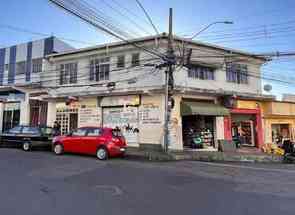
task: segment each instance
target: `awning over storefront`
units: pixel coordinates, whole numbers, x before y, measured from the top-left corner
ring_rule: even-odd
[[[199,102],[182,102],[181,105],[181,115],[183,116],[194,115],[198,115],[217,116],[225,116],[230,114],[229,110],[228,109],[224,107],[213,103]]]

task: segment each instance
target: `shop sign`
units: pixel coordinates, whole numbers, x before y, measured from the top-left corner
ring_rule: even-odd
[[[151,104],[152,105],[142,105],[139,110],[139,118],[140,124],[160,124],[161,122],[161,112],[159,106]]]
[[[83,108],[79,109],[79,125],[80,127],[87,126],[100,126],[101,124],[101,113],[99,109],[97,108]]]
[[[106,97],[102,98],[100,105],[102,107],[106,107],[123,106],[135,106],[140,104],[140,96],[138,95],[130,95],[126,96],[118,96]]]
[[[20,108],[20,103],[5,103],[5,111],[12,110],[19,110]]]
[[[19,94],[11,93],[8,95],[4,95],[0,96],[0,100],[2,100],[6,102],[24,101],[25,99],[25,94]]]

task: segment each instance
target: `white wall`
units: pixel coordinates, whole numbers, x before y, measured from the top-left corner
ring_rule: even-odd
[[[130,89],[146,87],[161,86],[164,84],[164,71],[156,71],[152,72],[155,67],[141,67],[127,68],[131,66],[131,58],[132,54],[139,51],[132,49],[125,50],[120,47],[114,50],[109,50],[109,52],[102,50],[91,53],[83,54],[78,54],[67,57],[62,58],[62,60],[55,61],[51,60],[45,63],[45,70],[50,71],[43,77],[50,75],[51,78],[55,74],[56,79],[54,81],[48,82],[49,79],[44,78],[44,86],[57,86],[60,72],[59,70],[60,64],[71,63],[78,63],[78,83],[76,83],[80,85],[87,84],[105,84],[109,82],[116,82],[116,89],[128,90]],[[96,82],[97,81],[89,81],[90,67],[90,61],[93,59],[101,58],[106,56],[110,56],[110,76],[109,80]],[[144,52],[140,52],[140,64],[142,65],[146,63],[158,63],[158,60],[148,62],[143,60],[149,59],[156,58]],[[125,55],[125,69],[117,68],[117,56],[123,54]],[[136,83],[130,84],[127,81],[133,78],[137,78]],[[106,89],[104,86],[100,89]]]
[[[20,62],[28,60],[27,59],[27,43],[23,44],[17,45],[16,56],[16,62]]]
[[[262,93],[261,84],[261,80],[255,77],[249,76],[248,79],[248,84],[240,84],[228,82],[226,80],[226,74],[225,67],[214,70],[216,71],[215,72],[215,80],[202,80],[188,77],[188,70],[186,69],[182,69],[181,71],[174,73],[174,77],[175,83],[178,86],[192,88],[196,88],[214,90],[221,91],[219,90],[245,93],[249,93],[260,94]],[[248,71],[252,73],[252,72],[257,73],[257,77],[259,75],[258,72],[260,71],[258,66],[248,65]]]
[[[54,52],[60,53],[63,52],[68,51],[76,49],[75,48],[64,42],[59,39],[55,38],[54,39]]]
[[[46,65],[51,74],[55,73],[56,80],[51,82],[49,86],[57,86],[59,75],[59,65],[65,63],[78,62],[78,84],[95,84],[95,81],[89,82],[89,73],[90,60],[104,56],[111,56],[111,64],[110,81],[101,81],[98,83],[117,82],[116,89],[120,89],[128,91],[137,88],[160,86],[164,86],[164,70],[159,70],[151,74],[149,74],[153,68],[151,67],[146,67],[139,69],[134,68],[117,71],[116,64],[118,55],[125,54],[126,67],[130,67],[131,55],[134,52],[138,52],[138,49],[120,46],[115,48],[109,48],[97,50],[90,50],[86,52],[76,53],[53,58],[50,59],[50,63]],[[192,60],[195,62],[197,61],[216,66],[217,68],[215,72],[215,80],[202,80],[189,78],[188,73],[186,68],[178,69],[174,74],[175,85],[181,87],[215,90],[219,92],[225,91],[245,93],[262,94],[261,79],[251,76],[248,77],[248,84],[239,84],[227,82],[225,69],[224,58],[216,57],[218,58],[205,57],[209,55],[225,55],[230,53],[223,50],[210,48],[197,45],[190,45],[185,48],[193,48]],[[240,63],[247,64],[249,73],[260,75],[260,67],[263,62],[262,60],[251,58],[242,55],[238,58],[242,59]],[[141,51],[141,60],[156,57],[150,55],[143,51]],[[129,84],[125,80],[138,77],[137,83]],[[160,51],[164,52],[166,46],[166,42],[161,42],[161,46]],[[101,87],[101,90],[106,90],[106,87]],[[149,46],[154,46],[150,42]],[[46,82],[47,86],[50,83]],[[181,46],[183,44],[177,44]],[[176,54],[180,54],[177,51]]]

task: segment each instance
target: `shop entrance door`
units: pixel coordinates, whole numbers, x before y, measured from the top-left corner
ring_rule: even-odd
[[[235,139],[239,140],[242,145],[247,146],[255,146],[256,133],[255,128],[256,127],[255,120],[255,116],[253,115],[249,115],[245,114],[243,115],[233,114],[232,117],[232,131],[233,139]]]
[[[61,134],[63,135],[68,133],[74,129],[76,129],[78,124],[78,109],[62,108],[61,109],[57,109],[57,111],[56,120],[60,123],[61,127]]]
[[[19,125],[20,121],[20,114],[19,103],[15,103],[17,104],[5,104],[5,108],[3,114],[3,123],[2,132],[6,131],[18,125]]]
[[[291,138],[291,132],[290,128],[291,128],[290,124],[273,124],[271,125],[272,131],[272,142],[278,144],[283,144],[283,141]]]
[[[70,122],[69,127],[70,131],[72,131],[78,128],[78,113],[71,113],[70,116],[70,120],[69,124]]]

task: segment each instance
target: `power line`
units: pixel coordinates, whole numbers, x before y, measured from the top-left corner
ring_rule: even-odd
[[[131,10],[124,6],[123,4],[119,3],[119,1],[115,0],[110,0],[115,4],[117,4],[119,8],[123,9],[130,14],[135,18],[138,20],[139,19],[146,24],[150,25],[149,21],[148,21],[142,17],[135,13]]]
[[[74,8],[73,10],[69,4],[68,6],[63,4],[64,3],[59,1],[61,0],[48,0],[53,3],[57,6],[63,9],[69,13],[79,18],[85,22],[108,34],[127,43],[128,44],[132,45],[137,48],[140,49],[141,49],[149,53],[157,56],[161,58],[166,57],[154,51],[148,49],[139,45],[135,42],[130,41],[112,31],[107,28],[103,26],[102,26],[100,21],[95,19],[93,21],[86,12],[86,15],[84,10],[81,12]]]
[[[231,33],[237,31],[243,33],[244,30],[248,31],[249,30],[265,30],[265,28],[267,28],[271,26],[277,26],[282,27],[282,26],[291,24],[291,25],[295,23],[295,20],[288,20],[290,21],[274,23],[268,24],[258,25],[236,28],[231,28],[228,30],[216,31],[212,31],[204,33],[203,32],[203,36],[216,35],[227,33]],[[196,30],[197,29],[190,31],[191,32],[195,32]],[[182,34],[184,32],[178,32],[178,34]]]
[[[160,34],[158,30],[154,24],[150,16],[144,7],[141,3],[140,0],[136,0],[136,1],[139,6],[143,11],[145,15],[149,21],[157,35],[158,35]]]
[[[273,29],[266,29],[254,31],[247,31],[239,33],[232,33],[220,35],[202,36],[199,38],[207,38],[211,40],[226,39],[244,37],[251,36],[256,35],[254,36],[262,35],[266,37],[270,36],[271,34],[275,34],[287,32],[292,32],[295,30],[294,26],[290,26],[290,27],[281,28]]]
[[[117,81],[110,81],[107,83],[99,83],[83,84],[75,84],[71,85],[57,86],[45,86],[43,87],[50,88],[68,88],[83,87],[100,86],[105,86],[109,83],[117,83],[128,82],[135,79],[141,78],[145,78],[149,76],[149,75],[153,75],[157,70],[155,67],[154,69],[146,73],[140,74],[131,78],[121,80]]]
[[[35,35],[44,37],[48,37],[53,36],[53,34],[43,33],[38,32],[29,30],[28,29],[20,28],[15,26],[3,24],[0,24],[0,28],[3,28],[11,30],[18,32],[27,33],[33,35]],[[91,45],[95,45],[96,44],[84,41],[73,39],[65,37],[55,36],[58,38],[67,41],[78,43]]]
[[[130,18],[125,14],[119,10],[114,7],[110,4],[104,0],[99,0],[102,2],[114,11],[121,16],[125,18],[131,23],[137,27],[139,29],[149,35],[151,33],[149,32],[132,19]]]

